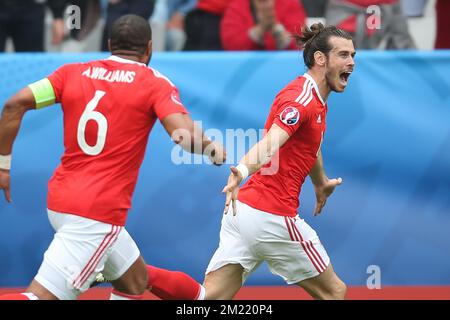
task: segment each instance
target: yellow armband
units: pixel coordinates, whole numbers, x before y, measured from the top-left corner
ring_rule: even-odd
[[[47,77],[43,79],[29,85],[28,86],[31,90],[34,96],[36,103],[36,109],[38,109],[49,106],[55,103],[56,98],[55,95],[54,90],[51,83]]]

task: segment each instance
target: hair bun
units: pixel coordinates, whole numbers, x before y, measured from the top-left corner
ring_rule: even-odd
[[[313,24],[309,27],[305,25],[301,30],[301,34],[298,38],[303,44],[304,45],[309,42],[316,37],[319,33],[325,29],[325,27],[322,23],[318,22],[320,23],[315,23]]]

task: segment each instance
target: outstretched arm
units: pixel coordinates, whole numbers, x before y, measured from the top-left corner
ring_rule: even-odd
[[[26,87],[20,91],[6,102],[4,106],[0,120],[0,189],[4,189],[5,196],[8,202],[11,202],[10,189],[10,171],[11,155],[14,141],[18,133],[22,119],[27,110],[34,109],[36,105],[34,96],[30,88]]]
[[[215,165],[220,165],[224,163],[226,159],[226,153],[221,143],[217,142],[213,142],[204,134],[203,130],[196,125],[188,114],[178,113],[173,113],[164,118],[161,122],[163,126],[175,143],[180,145],[184,150],[193,153],[207,155]]]
[[[266,164],[270,162],[273,156],[287,141],[289,137],[288,133],[277,125],[278,124],[273,124],[266,135],[256,144],[251,148],[247,154],[243,157],[239,163],[239,165],[245,165],[248,170],[247,176],[252,174],[256,172],[260,169]]]
[[[226,193],[226,199],[224,213],[227,214],[231,202],[233,206],[233,214],[236,214],[235,201],[236,201],[240,183],[246,178],[260,169],[266,164],[269,163],[273,156],[286,142],[289,138],[288,133],[276,124],[273,124],[266,135],[258,143],[254,145],[246,155],[242,158],[237,167],[232,166],[230,175],[227,183],[222,192]]]
[[[316,163],[312,169],[309,174],[315,188],[316,198],[316,204],[314,212],[314,216],[320,214],[322,210],[326,203],[327,199],[333,192],[336,186],[340,185],[343,181],[342,178],[333,179],[329,179],[326,174],[324,168],[323,163],[323,159],[321,151],[319,151]]]

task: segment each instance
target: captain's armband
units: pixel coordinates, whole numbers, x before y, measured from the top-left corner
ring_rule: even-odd
[[[53,87],[51,83],[48,79],[49,78],[45,78],[29,85],[28,86],[31,90],[34,96],[36,103],[36,109],[38,109],[49,106],[55,103],[56,98]]]

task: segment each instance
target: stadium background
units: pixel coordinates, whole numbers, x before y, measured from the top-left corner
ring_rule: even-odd
[[[354,297],[380,297],[409,298],[416,287],[418,297],[450,298],[450,199],[450,79],[450,51],[420,52],[401,52],[359,51],[356,58],[356,67],[345,94],[331,94],[329,101],[328,127],[323,148],[326,169],[329,176],[343,176],[344,183],[328,202],[323,214],[317,218],[312,216],[315,198],[309,180],[302,191],[300,215],[316,229],[332,260],[335,269],[346,283],[365,293]],[[195,165],[176,165],[170,160],[174,145],[158,123],[151,135],[144,164],[141,170],[127,226],[148,262],[160,267],[185,271],[201,282],[207,264],[217,245],[224,198],[220,192],[228,174],[228,165],[218,168],[207,164]],[[305,70],[299,52],[259,53],[225,53],[197,52],[193,53],[155,53],[151,65],[170,78],[179,88],[182,100],[196,120],[202,120],[203,129],[216,128],[224,134],[226,128],[262,128],[274,96],[287,83]],[[62,114],[59,107],[51,107],[27,114],[13,152],[12,185],[13,204],[8,205],[2,198],[0,205],[2,228],[0,235],[0,287],[25,287],[36,273],[53,233],[46,216],[47,181],[58,164],[62,151]],[[47,54],[0,54],[0,99],[2,103],[18,89],[49,74],[64,63],[104,58],[106,54]],[[250,286],[280,286],[284,283],[263,266],[245,283]],[[369,266],[378,266],[381,271],[382,291],[365,289]],[[286,289],[284,298],[295,297],[299,290]],[[392,295],[378,295],[384,290]]]

